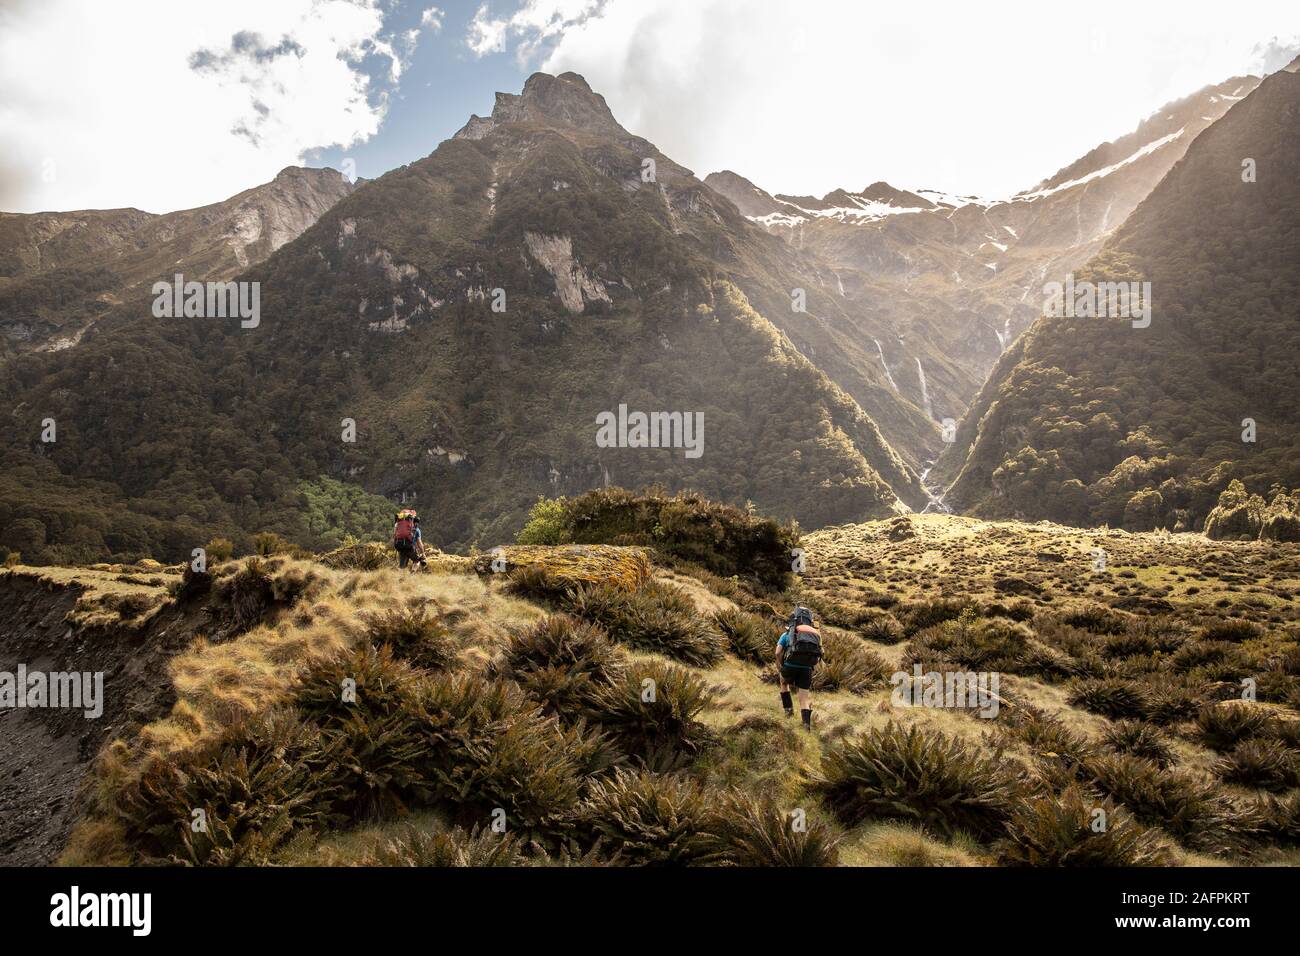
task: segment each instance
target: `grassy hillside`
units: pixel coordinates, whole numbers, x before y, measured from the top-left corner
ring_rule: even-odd
[[[1300,675],[1296,599],[1300,592],[1300,556],[1293,545],[1234,543],[925,516],[828,529],[805,537],[808,572],[781,591],[764,590],[752,579],[722,577],[659,552],[588,544],[507,548],[505,568],[440,556],[426,575],[397,574],[382,549],[349,548],[310,560],[276,557],[219,564],[210,579],[163,568],[11,569],[0,576],[0,609],[35,581],[51,594],[121,579],[139,598],[81,601],[111,645],[114,611],[137,620],[147,648],[166,619],[193,636],[165,653],[167,680],[99,752],[64,862],[338,865],[1152,865],[1295,862]],[[782,718],[770,661],[779,618],[797,598],[818,608],[829,658],[817,674],[813,734]],[[902,705],[891,697],[890,675],[914,668],[999,672],[997,717],[981,718],[972,710]],[[1091,548],[1107,550],[1107,569],[1092,571]],[[1253,679],[1258,699],[1241,701],[1240,680]],[[204,809],[205,831],[191,828],[193,809]],[[1090,827],[1100,807],[1109,822],[1101,833]],[[340,699],[347,678],[356,681],[356,699]]]

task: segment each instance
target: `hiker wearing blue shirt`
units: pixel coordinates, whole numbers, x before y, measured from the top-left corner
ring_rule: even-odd
[[[776,646],[776,662],[780,677],[780,690],[782,705],[788,718],[793,716],[793,704],[791,687],[797,688],[803,725],[811,732],[811,686],[813,670],[823,656],[820,635],[815,626],[812,612],[806,607],[798,605],[791,615],[789,627],[781,636]]]

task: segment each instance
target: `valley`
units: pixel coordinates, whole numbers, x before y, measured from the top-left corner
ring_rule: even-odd
[[[699,176],[626,127],[581,74],[536,72],[421,158],[355,184],[335,170],[294,167],[221,203],[159,215],[132,209],[0,214],[0,737],[0,864],[271,866],[1267,866],[1300,864],[1300,105],[1300,60],[1267,76],[1235,76],[1191,93],[1019,193],[997,200],[877,182],[817,196],[768,192],[733,170]],[[774,645],[798,605],[814,614],[826,652],[812,676],[809,729],[783,715]],[[84,674],[103,683],[94,718],[9,691],[11,674]],[[969,674],[998,706],[978,708],[892,693]],[[396,508],[418,509],[428,559],[408,574],[392,547]]]

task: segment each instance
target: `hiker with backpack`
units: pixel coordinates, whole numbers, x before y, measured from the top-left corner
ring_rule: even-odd
[[[414,550],[412,574],[427,567],[426,554],[423,542],[419,516],[415,514],[414,521]]]
[[[776,647],[776,662],[780,678],[781,701],[787,717],[793,717],[792,687],[797,688],[802,720],[805,729],[811,730],[811,684],[814,667],[823,659],[823,654],[820,634],[815,625],[812,613],[807,607],[798,604],[791,615],[789,628],[781,635]]]
[[[398,555],[400,569],[405,569],[413,559],[423,562],[421,551],[419,546],[420,534],[418,527],[418,516],[413,509],[404,509],[397,513],[393,533],[393,545]]]

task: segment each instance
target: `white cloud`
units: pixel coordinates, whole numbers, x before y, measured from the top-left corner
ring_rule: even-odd
[[[86,0],[10,4],[0,9],[0,141],[6,144],[0,172],[0,208],[19,211],[134,206],[157,212],[214,202],[270,178],[314,147],[350,146],[375,135],[384,116],[387,90],[370,80],[372,69],[385,83],[396,83],[414,39],[388,35],[378,0],[224,0],[219,4],[187,5],[182,13],[171,0],[138,0],[122,5]]]
[[[444,15],[444,11],[436,7],[430,7],[423,11],[421,18],[421,27],[430,29],[432,32],[436,33],[440,31],[442,26]]]
[[[823,193],[837,187],[860,188],[879,178],[901,186],[1001,196],[1030,187],[1106,140],[1122,135],[1163,104],[1279,56],[1260,45],[1294,28],[1294,0],[1262,0],[1224,12],[1220,2],[1189,0],[1173,5],[1097,0],[1087,6],[1018,1],[996,5],[918,0],[896,5],[808,0],[796,4],[751,0],[613,0],[601,5],[528,1],[507,17],[480,10],[467,41],[477,53],[506,49],[550,72],[577,71],[605,96],[621,122],[700,174],[731,167],[772,191]]]
[[[483,3],[478,9],[467,30],[466,45],[478,56],[504,51],[511,42],[515,45],[517,58],[522,64],[536,56],[548,43],[562,36],[565,32],[585,23],[605,6],[607,0],[526,0],[508,17],[494,17],[488,3]]]

